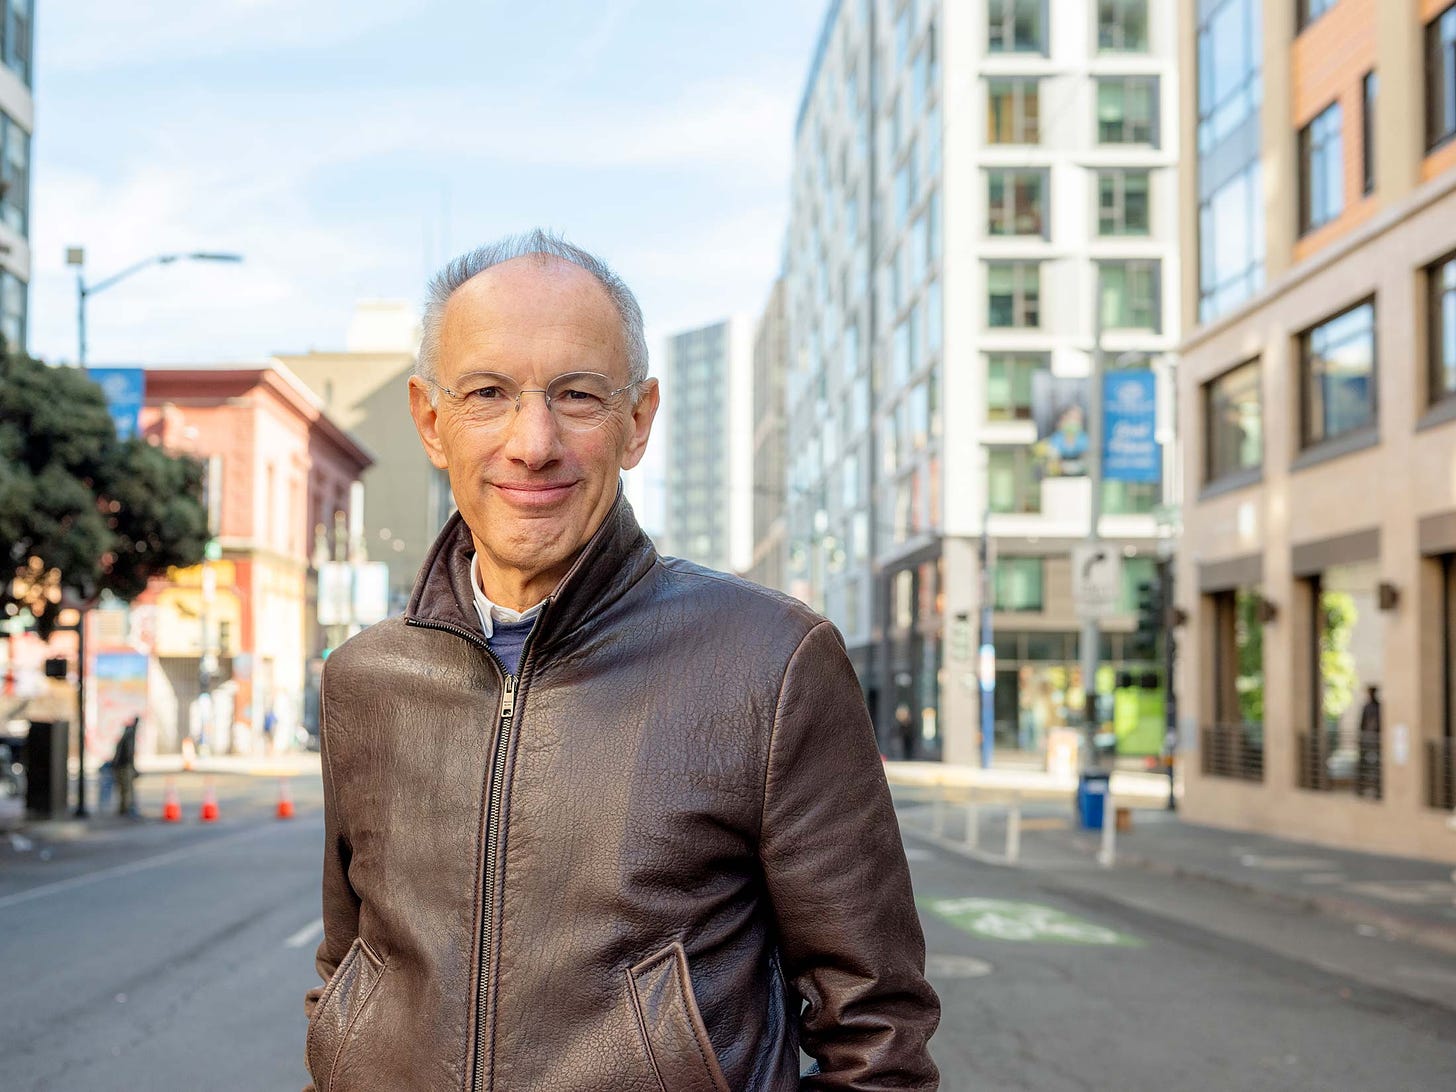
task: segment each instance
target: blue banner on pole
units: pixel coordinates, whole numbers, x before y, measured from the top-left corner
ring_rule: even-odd
[[[119,440],[130,439],[138,433],[140,412],[144,402],[145,392],[145,371],[140,368],[99,367],[86,369],[88,376],[100,385],[105,396],[109,413],[114,422]]]
[[[1104,444],[1103,477],[1109,480],[1140,483],[1155,483],[1161,480],[1161,451],[1155,438],[1156,426],[1155,378],[1151,370],[1108,372],[1104,377]]]

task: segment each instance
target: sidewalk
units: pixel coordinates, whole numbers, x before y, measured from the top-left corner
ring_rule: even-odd
[[[1329,848],[1253,833],[1227,831],[1181,821],[1175,813],[1151,806],[1152,780],[1161,780],[1165,802],[1167,781],[1148,774],[1118,774],[1112,780],[1114,799],[1133,808],[1130,830],[1116,835],[1113,870],[1132,869],[1179,879],[1194,879],[1234,889],[1265,903],[1322,915],[1451,954],[1456,954],[1456,874],[1450,865]],[[1073,813],[1074,783],[1064,785],[1037,771],[988,771],[949,768],[938,777],[910,767],[930,764],[889,763],[887,770],[904,826],[915,835],[984,862],[1006,864],[1008,817],[1019,812],[1019,866],[1045,870],[1097,868],[1102,832],[1081,830]],[[976,827],[972,831],[964,803],[979,803]],[[1019,806],[1005,790],[1015,785]],[[949,801],[937,811],[933,800]]]

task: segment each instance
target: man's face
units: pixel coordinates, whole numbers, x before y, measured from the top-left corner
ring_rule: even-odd
[[[637,465],[644,452],[659,398],[654,379],[623,393],[607,421],[589,432],[563,430],[539,393],[527,393],[499,431],[485,431],[471,422],[466,408],[443,392],[431,407],[431,386],[417,377],[410,379],[411,410],[432,464],[448,471],[453,494],[474,539],[486,594],[503,605],[522,610],[549,595],[614,503],[619,471]],[[587,271],[565,261],[524,257],[488,269],[457,289],[446,306],[442,321],[437,382],[459,391],[462,379],[478,372],[496,372],[514,379],[523,390],[542,390],[558,375],[586,371],[608,376],[612,388],[627,386],[629,376],[620,318],[605,290]]]

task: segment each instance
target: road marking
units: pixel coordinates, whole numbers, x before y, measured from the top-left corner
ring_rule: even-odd
[[[6,908],[98,882],[155,868],[202,853],[211,851],[220,846],[246,841],[282,828],[271,824],[211,839],[141,860],[42,885],[0,898],[0,909]]]
[[[1132,937],[1040,904],[1008,900],[977,898],[922,899],[924,906],[938,917],[965,931],[988,939],[1019,942],[1045,942],[1066,944],[1123,947],[1140,947],[1142,942]]]
[[[324,924],[321,918],[313,921],[287,938],[284,943],[285,947],[292,948],[302,948],[309,944],[317,937],[321,937],[324,930]]]
[[[993,971],[992,965],[984,961],[971,957],[947,954],[932,954],[926,956],[926,975],[930,978],[970,978],[986,976]]]

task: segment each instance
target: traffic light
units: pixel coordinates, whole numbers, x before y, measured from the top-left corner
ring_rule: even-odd
[[[1138,588],[1136,629],[1130,639],[1127,658],[1131,660],[1154,660],[1157,656],[1158,642],[1162,632],[1165,615],[1162,582],[1155,576],[1153,580],[1141,583]]]

